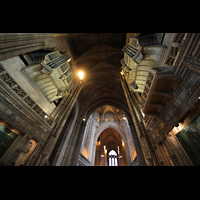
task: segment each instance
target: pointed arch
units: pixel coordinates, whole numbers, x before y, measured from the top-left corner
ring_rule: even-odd
[[[126,149],[125,147],[126,151],[127,158],[128,163],[132,162],[130,160],[131,154],[128,143],[127,138],[125,134],[120,128],[117,123],[118,122],[109,122],[102,124],[102,125],[99,129],[98,128],[94,136],[94,140],[92,141],[94,141],[92,149],[92,156],[91,163],[95,164],[94,163],[95,161],[96,147],[96,143],[98,138],[102,132],[108,128],[112,128],[113,129],[117,132],[119,133],[119,134],[122,138],[124,142]]]
[[[114,114],[115,113],[112,107],[113,106],[107,105],[106,106],[104,111],[104,115],[105,114],[109,111],[113,113]]]

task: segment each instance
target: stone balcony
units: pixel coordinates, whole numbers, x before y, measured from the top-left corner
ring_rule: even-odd
[[[166,109],[166,105],[169,100],[173,97],[173,91],[176,87],[181,80],[182,82],[182,77],[181,77],[177,75],[173,74],[171,70],[173,68],[170,66],[167,67],[163,67],[154,69],[150,69],[144,91],[142,95],[142,108],[145,115],[152,115],[160,119],[160,115],[162,111]]]

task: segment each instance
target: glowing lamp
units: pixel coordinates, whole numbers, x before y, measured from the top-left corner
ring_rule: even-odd
[[[83,81],[84,75],[84,74],[81,70],[80,72],[79,70],[78,75],[81,81],[82,79]]]
[[[124,75],[124,71],[123,70],[120,72],[122,76]]]

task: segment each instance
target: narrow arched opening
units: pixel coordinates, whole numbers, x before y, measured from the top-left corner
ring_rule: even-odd
[[[118,157],[117,153],[113,150],[111,150],[108,155],[109,166],[118,166]]]

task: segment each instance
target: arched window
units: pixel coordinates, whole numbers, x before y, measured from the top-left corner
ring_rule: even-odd
[[[117,153],[113,150],[112,149],[109,153],[109,166],[118,166],[117,155]]]

